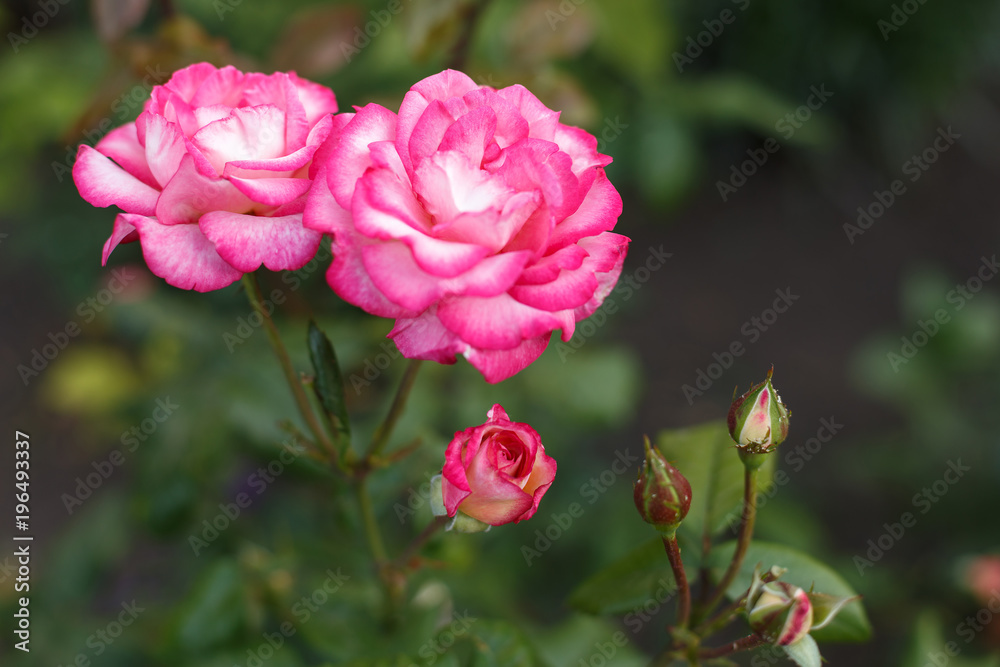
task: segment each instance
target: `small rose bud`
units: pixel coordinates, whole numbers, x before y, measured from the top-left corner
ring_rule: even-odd
[[[730,434],[740,448],[752,454],[761,454],[770,452],[787,437],[791,413],[782,402],[771,383],[773,366],[764,381],[753,386],[745,393],[733,402],[728,414],[728,426]]]
[[[803,589],[784,582],[771,581],[764,583],[759,577],[759,573],[755,572],[754,581],[747,599],[746,607],[749,623],[754,630],[768,638],[775,645],[786,646],[796,643],[806,636],[812,627],[813,617],[813,608],[808,595]]]
[[[647,436],[644,443],[646,454],[644,464],[634,485],[634,501],[641,517],[660,531],[669,534],[673,533],[689,511],[691,500],[691,487],[686,478],[664,458],[656,448],[651,446]]]

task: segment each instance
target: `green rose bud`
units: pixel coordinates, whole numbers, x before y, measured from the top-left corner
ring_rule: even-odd
[[[770,452],[787,437],[791,413],[783,403],[771,383],[773,366],[764,381],[752,387],[732,403],[727,419],[729,431],[739,448],[750,454],[764,454]]]
[[[641,517],[660,531],[668,535],[673,534],[690,509],[691,497],[691,487],[686,478],[664,458],[656,448],[651,446],[648,437],[644,441],[646,457],[634,486],[634,501]]]
[[[837,597],[811,591],[807,593],[802,588],[776,580],[786,572],[785,568],[772,567],[768,573],[761,576],[759,565],[754,571],[752,583],[747,596],[745,607],[751,627],[777,646],[789,646],[800,641],[810,632],[827,626],[846,605],[861,596]]]
[[[811,629],[813,620],[813,608],[807,593],[803,589],[787,583],[762,579],[757,568],[747,599],[746,609],[750,626],[757,632],[763,635],[775,645],[786,646],[796,643],[805,637]]]

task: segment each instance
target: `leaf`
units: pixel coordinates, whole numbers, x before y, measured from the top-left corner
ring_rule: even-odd
[[[350,442],[350,427],[345,398],[345,391],[343,379],[332,344],[324,333],[316,326],[315,322],[310,320],[308,334],[308,347],[316,378],[314,389],[338,437],[340,454],[343,455]]]
[[[570,604],[578,610],[592,614],[613,614],[626,612],[653,599],[664,603],[673,593],[676,587],[674,577],[661,540],[658,536],[618,559],[605,569],[590,577],[577,587],[570,597]]]
[[[706,526],[713,535],[728,525],[735,529],[740,520],[744,480],[744,467],[739,458],[725,422],[717,421],[689,428],[661,431],[657,438],[657,445],[661,452],[688,480],[692,489],[692,503],[688,514],[680,530],[699,541]],[[770,484],[776,459],[772,455],[759,470],[757,487],[759,493]]]
[[[902,663],[902,667],[925,667],[930,664],[948,665],[948,667],[998,667],[1000,663],[1000,655],[980,658],[968,658],[957,655],[962,649],[958,642],[946,640],[942,631],[940,618],[933,609],[924,609],[917,617],[912,634],[912,639],[905,658]]]
[[[809,591],[840,597],[850,597],[858,595],[841,576],[827,566],[802,553],[783,545],[755,541],[750,546],[740,570],[726,593],[731,600],[743,595],[749,587],[754,567],[760,562],[765,570],[775,565],[788,569],[780,579]],[[817,640],[836,642],[859,642],[869,640],[872,630],[863,606],[858,599],[847,604],[827,626],[812,633]],[[736,545],[736,541],[729,541],[713,548],[708,560],[713,580],[717,582],[728,565]]]
[[[246,600],[244,596],[244,587],[239,568],[235,561],[228,558],[217,562],[205,571],[194,586],[194,590],[178,610],[179,617],[176,632],[176,642],[195,653],[223,644],[237,635],[239,630],[245,623]]]
[[[101,39],[106,42],[116,42],[121,38],[132,28],[138,25],[143,19],[148,11],[151,0],[92,0],[91,7],[94,24]]]
[[[508,623],[500,621],[476,621],[472,638],[474,649],[474,655],[471,665],[475,667],[536,667],[544,664],[528,641],[518,629]]]
[[[806,635],[804,638],[791,645],[783,647],[788,657],[802,667],[821,667],[822,660],[816,642],[811,635]]]

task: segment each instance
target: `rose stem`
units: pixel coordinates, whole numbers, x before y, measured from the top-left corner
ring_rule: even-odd
[[[434,518],[394,561],[395,567],[404,568],[418,554],[420,550],[429,540],[438,531],[447,524],[449,518],[445,516],[439,516]]]
[[[375,431],[366,459],[370,463],[372,459],[378,455],[388,442],[395,424],[401,416],[422,361],[418,359],[411,359],[405,371],[392,403],[388,414],[383,422]]]
[[[336,450],[330,441],[327,433],[318,421],[310,405],[302,384],[299,380],[291,361],[286,348],[274,323],[267,310],[262,307],[262,298],[259,285],[255,274],[251,272],[244,274],[242,281],[251,305],[261,318],[266,332],[292,393],[300,413],[318,441],[322,444],[328,454],[331,464],[336,458]]]
[[[699,653],[699,657],[706,658],[717,658],[741,651],[748,650],[764,644],[767,640],[761,635],[755,633],[720,647],[703,649]]]
[[[678,613],[677,624],[682,627],[687,627],[690,618],[691,602],[690,590],[679,547],[675,533],[672,537],[663,536],[662,540],[673,571],[674,577],[677,584],[679,597],[678,604]]]
[[[743,510],[736,549],[728,568],[720,581],[716,590],[704,608],[705,614],[709,613],[725,594],[740,569],[751,540],[756,516],[757,467],[746,466],[744,473],[744,487]]]
[[[694,628],[693,632],[698,635],[704,637],[710,636],[727,625],[732,619],[735,613],[742,605],[746,603],[748,596],[745,594],[722,609],[714,616]],[[762,576],[762,582],[767,583],[777,579],[769,571]]]
[[[475,0],[472,4],[466,7],[462,17],[462,25],[460,34],[452,49],[451,56],[448,63],[448,69],[463,70],[467,63],[472,38],[478,18],[490,0]]]

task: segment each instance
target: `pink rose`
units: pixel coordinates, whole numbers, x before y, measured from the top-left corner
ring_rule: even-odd
[[[447,448],[442,476],[443,501],[448,516],[453,517],[460,510],[465,514],[490,525],[501,525],[528,519],[535,514],[541,499],[553,482],[556,472],[556,461],[545,454],[539,435],[528,424],[511,422],[501,405],[495,404],[488,413],[488,420],[485,424],[457,433]]]
[[[561,328],[564,342],[572,337],[576,322],[593,314],[616,283],[630,239],[611,232],[622,209],[621,198],[603,171],[611,159],[596,152],[596,139],[584,130],[560,124],[558,116],[519,84],[499,90],[476,85],[466,74],[449,70],[417,83],[405,96],[398,115],[374,103],[359,109],[325,147],[306,209],[305,226],[334,235],[334,260],[326,278],[340,297],[376,315],[397,319],[390,335],[404,356],[454,364],[456,354],[462,354],[491,382],[498,382],[522,370],[544,352],[552,331]]]
[[[139,119],[109,132],[95,147],[81,145],[72,173],[82,197],[95,206],[115,205],[122,209],[103,251],[103,264],[119,243],[140,240],[145,259],[152,272],[177,287],[205,292],[224,287],[263,265],[272,270],[299,269],[315,255],[322,235],[301,225],[313,156],[335,123],[336,100],[330,89],[299,78],[293,73],[245,74],[230,66],[220,69],[204,62],[177,71],[165,85],[154,87]]]

